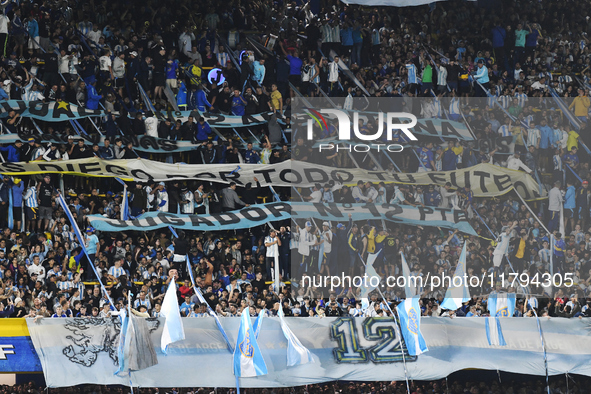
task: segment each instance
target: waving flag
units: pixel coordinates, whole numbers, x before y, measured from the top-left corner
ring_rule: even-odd
[[[81,245],[82,251],[86,257],[89,263],[88,266],[92,269],[96,276],[98,280],[104,295],[106,296],[109,301],[111,310],[115,309],[114,308],[114,304],[105,287],[101,280],[97,270],[93,262],[87,252],[85,247],[85,243],[84,238],[81,233],[77,223],[74,218],[66,202],[61,194],[58,193],[57,200],[61,206],[65,213],[75,234],[79,244]]]
[[[486,317],[485,323],[485,327],[488,344],[492,346],[506,346],[506,342],[505,342],[500,321],[497,317]],[[491,323],[491,319],[494,323],[492,324],[496,327],[490,327]]]
[[[255,334],[255,338],[258,339],[262,325],[263,320],[265,312],[265,310],[261,310],[253,326],[253,330]]]
[[[234,353],[234,374],[238,377],[251,377],[264,375],[268,374],[266,365],[256,340],[255,334],[251,324],[249,310],[249,306],[242,311],[241,321]]]
[[[314,360],[309,350],[304,346],[303,346],[299,340],[291,330],[287,324],[284,318],[284,313],[282,308],[280,307],[278,312],[280,320],[281,328],[285,337],[288,341],[287,358],[287,366],[293,366],[310,363],[314,363]]]
[[[173,278],[170,282],[161,307],[161,315],[165,317],[165,321],[161,339],[161,349],[164,354],[166,354],[167,346],[171,343],[185,339],[185,335],[176,292],[176,285]]]
[[[365,268],[365,273],[367,278],[366,286],[361,287],[360,294],[360,298],[364,299],[365,298],[367,299],[369,294],[378,287],[376,286],[379,285],[379,280],[375,286],[370,283],[372,283],[371,278],[376,278],[381,279],[379,275],[373,266],[374,263],[381,250],[376,253],[368,255]]]
[[[464,280],[464,275],[466,275],[466,242],[465,242],[453,277],[452,282],[446,292],[444,301],[441,305],[442,309],[456,310],[461,307],[463,302],[469,301],[470,297],[468,285]]]
[[[131,293],[128,294],[128,309],[123,309],[119,317],[121,320],[121,328],[117,352],[118,362],[118,369],[115,373],[116,375],[123,372],[129,374],[130,371],[136,371],[145,369],[158,364],[157,356],[154,347],[150,338],[150,331],[146,319],[134,316],[130,309],[131,301]]]
[[[8,218],[7,216],[8,224],[7,222],[8,227],[12,230],[14,226],[13,209],[13,194],[11,189],[9,189],[8,192],[9,197],[8,212]]]
[[[121,322],[121,327],[118,346],[117,351],[118,365],[118,369],[115,373],[115,375],[125,371],[127,369],[125,363],[125,350],[126,344],[128,345],[127,337],[129,321],[129,318],[124,310],[120,316]]]
[[[228,350],[233,354],[234,350],[224,329],[217,315],[210,306],[205,299],[200,289],[196,287],[194,278],[192,268],[188,255],[186,258],[187,270],[189,274],[192,285],[196,295],[201,303],[206,305],[209,313],[215,320],[218,328],[226,343]]]
[[[429,350],[420,331],[420,327],[421,309],[420,309],[418,297],[413,297],[406,299],[396,307],[400,321],[401,332],[403,337],[409,354],[414,356],[419,355]]]
[[[401,260],[402,270],[403,276],[406,278],[405,283],[405,294],[406,298],[411,298],[415,296],[418,292],[416,286],[416,280],[411,281],[411,272],[407,262],[403,253],[404,252],[400,252],[401,256]]]
[[[514,313],[516,304],[516,295],[513,293],[498,293],[489,295],[487,305],[490,312],[491,316],[498,317],[512,317]]]
[[[487,307],[488,306],[491,316],[486,318],[485,326],[488,343],[492,346],[506,346],[499,317],[512,317],[515,310],[516,300],[516,295],[513,293],[509,294],[507,293],[489,294]],[[490,327],[492,321],[493,321],[494,327]]]

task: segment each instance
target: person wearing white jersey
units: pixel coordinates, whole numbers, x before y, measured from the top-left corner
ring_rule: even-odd
[[[153,111],[148,111],[146,114],[146,118],[144,122],[145,123],[146,135],[156,138],[158,138],[158,120],[154,115]]]
[[[509,243],[512,237],[513,230],[517,225],[519,221],[514,221],[513,224],[500,234],[497,240],[497,244],[493,252],[493,264],[494,268],[498,270],[501,265],[503,257],[508,253],[508,249]]]
[[[160,182],[158,186],[155,190],[156,190],[156,202],[157,210],[161,212],[168,212],[168,194],[165,188],[165,186],[164,182]]]
[[[194,214],[195,209],[194,196],[193,192],[191,192],[186,186],[182,188],[181,189],[181,213],[186,214]]]
[[[438,68],[437,81],[437,93],[440,94],[444,94],[448,92],[447,85],[447,77],[448,73],[447,68],[443,66],[439,60],[436,64]]]
[[[562,193],[560,189],[561,183],[560,181],[554,181],[554,187],[548,192],[548,208],[550,219],[548,225],[548,229],[551,233],[559,227],[560,219],[560,213],[562,206],[563,202],[563,198]]]
[[[332,62],[328,64],[328,81],[330,84],[330,90],[331,92],[337,87],[335,86],[338,82],[339,78],[339,67],[338,65],[339,61],[339,57],[335,56]]]
[[[513,170],[523,170],[529,174],[531,174],[532,170],[523,163],[520,158],[520,153],[521,152],[517,151],[512,155],[511,155],[507,161],[507,168]]]
[[[113,79],[113,73],[111,55],[111,51],[107,49],[106,51],[105,49],[104,55],[99,58],[99,64],[100,74],[104,81],[105,80],[109,80]]]
[[[6,57],[7,55],[8,35],[8,26],[9,18],[3,13],[1,14],[0,15],[0,55],[2,55],[2,57]]]
[[[268,279],[274,277],[272,271],[272,267],[275,267],[276,259],[278,262],[279,254],[279,246],[281,246],[281,242],[279,238],[275,229],[271,229],[269,235],[270,236],[265,237],[264,244],[266,248],[266,270]]]

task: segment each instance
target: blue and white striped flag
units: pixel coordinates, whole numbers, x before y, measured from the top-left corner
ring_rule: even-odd
[[[7,222],[8,227],[12,230],[14,226],[14,221],[13,214],[14,216],[13,209],[13,194],[12,189],[9,189],[8,193],[9,197],[8,211],[8,215],[7,219],[8,223]]]
[[[234,374],[238,377],[251,377],[265,375],[268,373],[264,359],[257,342],[254,331],[252,327],[248,306],[242,311],[241,321],[234,353]]]
[[[515,311],[516,299],[516,295],[513,293],[497,293],[489,295],[487,307],[488,307],[491,317],[487,317],[485,324],[487,339],[490,346],[506,346],[499,317],[512,317]],[[493,322],[494,327],[490,327],[492,320]]]
[[[407,262],[404,255],[402,251],[400,251],[401,257],[402,272],[405,279],[405,298],[411,298],[418,294],[416,283],[416,280],[411,280],[411,272]]]
[[[491,316],[496,317],[512,317],[514,313],[516,304],[516,297],[515,293],[495,293],[488,296],[487,306]]]
[[[125,353],[126,341],[128,346],[129,344],[127,340],[128,325],[129,323],[129,317],[124,309],[123,314],[119,316],[121,320],[121,327],[117,352],[118,362],[118,369],[115,373],[115,375],[125,371],[127,368],[125,361]]]
[[[379,275],[373,266],[374,263],[381,250],[376,253],[369,254],[367,258],[365,269],[365,276],[367,280],[364,287],[363,285],[360,290],[360,299],[367,298],[369,294],[378,287],[381,279]]]
[[[284,316],[283,308],[280,307],[278,312],[283,333],[288,342],[287,355],[287,367],[310,363],[314,363],[314,360],[310,351],[304,346],[302,344],[286,323]]]
[[[451,310],[458,310],[462,305],[462,303],[469,301],[470,297],[468,285],[464,280],[464,275],[467,275],[466,264],[466,246],[467,242],[465,242],[451,283],[446,292],[444,300],[441,305],[441,308]]]
[[[253,330],[255,334],[255,338],[257,338],[258,339],[262,325],[265,313],[266,313],[264,309],[262,310],[261,310],[253,326]]]
[[[403,337],[409,354],[415,356],[417,356],[429,350],[420,331],[420,325],[421,311],[418,296],[406,299],[396,307],[400,322],[401,332]]]
[[[165,321],[161,339],[161,350],[166,355],[168,344],[185,339],[185,335],[176,292],[176,283],[175,285],[174,277],[170,282],[161,307],[161,316],[165,317]]]
[[[489,345],[494,346],[507,346],[502,332],[502,328],[498,317],[486,317],[485,324],[486,334]],[[493,321],[493,328],[490,327],[491,321]]]

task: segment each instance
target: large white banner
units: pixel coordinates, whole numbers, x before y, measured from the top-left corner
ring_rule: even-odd
[[[263,324],[258,341],[269,371],[268,375],[240,379],[240,387],[285,387],[319,383],[332,380],[379,381],[405,379],[400,343],[392,318],[286,318],[287,323],[303,345],[311,351],[316,363],[287,367],[287,343],[277,318],[266,318]],[[416,357],[405,356],[409,379],[420,380],[440,379],[458,370],[473,368],[544,376],[545,370],[543,350],[535,318],[501,318],[506,347],[488,345],[484,318],[422,318],[421,329],[429,351]],[[129,385],[130,378],[113,375],[117,368],[117,348],[120,325],[119,319],[70,319],[43,319],[37,322],[27,318],[31,338],[41,361],[46,382],[49,387],[65,387],[84,383]],[[144,387],[233,387],[234,382],[232,357],[212,318],[185,318],[183,322],[187,339],[170,345],[166,357],[158,348],[164,319],[149,319],[151,338],[157,349],[158,365],[130,374],[134,385]],[[591,376],[591,327],[589,319],[540,318],[547,354],[549,375],[569,373]],[[220,318],[232,344],[236,341],[240,318]]]
[[[361,169],[333,168],[310,163],[289,160],[276,164],[269,165],[249,164],[220,164],[192,165],[179,163],[171,164],[143,159],[111,160],[104,160],[96,158],[63,161],[18,163],[0,163],[0,174],[17,176],[29,174],[52,173],[69,173],[90,176],[116,177],[131,181],[158,181],[192,179],[225,183],[233,181],[240,185],[252,182],[254,177],[258,178],[263,185],[308,187],[318,183],[323,185],[331,180],[348,184],[356,184],[359,179],[376,183],[380,181],[398,183],[425,185],[436,184],[442,186],[449,181],[454,188],[470,186],[475,197],[491,197],[505,194],[515,188],[526,199],[540,197],[538,184],[531,176],[522,171],[512,170],[490,164],[481,164],[465,169],[443,172],[401,173],[392,173],[385,171],[374,171]]]

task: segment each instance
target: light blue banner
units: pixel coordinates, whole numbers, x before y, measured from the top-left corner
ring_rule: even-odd
[[[148,231],[170,226],[174,228],[190,230],[227,230],[249,228],[270,222],[291,219],[304,219],[313,218],[325,221],[347,221],[349,212],[353,215],[353,221],[386,220],[392,222],[410,225],[419,225],[454,229],[470,235],[477,235],[467,219],[463,211],[436,207],[414,207],[406,205],[390,204],[377,205],[372,203],[340,204],[307,203],[303,202],[275,202],[271,203],[253,205],[236,211],[207,215],[199,215],[177,214],[157,212],[148,212],[133,220],[126,221],[106,218],[101,215],[92,215],[88,216],[91,226],[100,231],[114,232],[123,231]]]
[[[80,119],[90,117],[105,116],[105,111],[101,110],[92,110],[65,102],[66,101],[45,103],[40,101],[6,100],[0,102],[0,117],[6,117],[10,111],[14,111],[24,118],[32,118],[49,122],[56,122]],[[180,120],[185,123],[190,115],[195,118],[195,123],[202,115],[210,126],[218,128],[230,128],[254,126],[263,124],[268,122],[272,115],[272,112],[240,116],[209,113],[201,113],[197,111],[182,111],[166,112],[158,111],[154,114],[159,120],[170,119],[173,121]]]
[[[291,208],[289,202],[277,202],[273,203],[252,205],[235,211],[208,215],[175,214],[159,212],[148,212],[132,220],[127,221],[116,219],[109,219],[99,215],[89,215],[88,218],[92,227],[99,231],[115,232],[132,230],[137,231],[148,231],[170,226],[177,229],[208,231],[209,230],[229,230],[255,227],[274,221],[289,220]]]
[[[6,100],[0,102],[0,117],[8,116],[8,113],[13,110],[22,117],[27,118],[32,118],[49,122],[56,122],[100,116],[104,115],[104,111],[100,110],[91,110],[65,102],[52,102],[46,103],[39,101]]]

